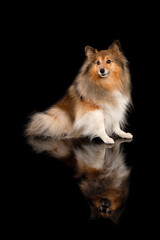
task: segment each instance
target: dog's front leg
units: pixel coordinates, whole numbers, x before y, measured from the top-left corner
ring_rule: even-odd
[[[105,142],[103,143],[112,144],[114,143],[114,140],[108,136],[106,132],[105,131],[104,118],[102,112],[99,110],[95,110],[97,111],[91,111],[85,114],[80,118],[75,121],[74,128],[75,131],[81,129],[81,135],[84,136],[89,136],[91,140],[92,139],[95,137],[99,137]]]
[[[119,137],[129,139],[133,138],[133,135],[131,133],[127,133],[120,129],[119,123],[118,123],[114,125],[113,128],[113,132],[116,133]]]

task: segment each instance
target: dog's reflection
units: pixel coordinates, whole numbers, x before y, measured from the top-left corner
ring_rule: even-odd
[[[129,181],[130,169],[126,165],[124,159],[124,155],[120,146],[122,142],[126,141],[121,139],[116,140],[114,145],[110,146],[102,143],[89,142],[85,139],[81,139],[77,140],[73,139],[67,140],[45,139],[37,138],[30,138],[29,143],[37,153],[41,152],[46,151],[51,155],[65,162],[72,171],[74,178],[79,179],[77,181],[82,192],[88,201],[90,206],[91,211],[90,215],[91,219],[95,219],[99,217],[109,218],[115,223],[117,223],[124,209],[126,200],[128,195],[129,185]]]

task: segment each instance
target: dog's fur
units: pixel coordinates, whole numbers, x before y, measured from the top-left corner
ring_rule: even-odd
[[[79,73],[73,83],[67,91],[63,99],[44,112],[34,114],[31,119],[27,127],[26,132],[27,135],[41,136],[64,137],[68,138],[84,136],[88,136],[92,139],[95,137],[99,137],[106,143],[114,143],[113,139],[109,137],[113,132],[123,138],[132,138],[132,135],[121,130],[124,126],[126,122],[126,113],[128,108],[131,104],[131,86],[130,75],[126,59],[120,47],[119,41],[115,41],[107,50],[98,51],[88,46],[85,48],[86,60],[81,68]],[[101,74],[100,69],[104,68],[104,74]]]
[[[100,217],[107,218],[111,219],[114,223],[118,223],[120,217],[125,208],[125,204],[128,194],[130,169],[126,166],[122,149],[119,148],[121,143],[130,140],[126,140],[120,139],[116,140],[114,145],[107,145],[103,143],[99,144],[94,142],[90,143],[86,139],[80,140],[70,139],[66,140],[47,138],[49,139],[33,138],[29,138],[29,143],[37,153],[42,153],[40,152],[46,151],[52,156],[62,160],[69,168],[72,172],[74,178],[78,180],[79,186],[83,194],[87,200],[89,204],[90,208],[90,218],[95,219]],[[107,201],[110,203],[109,207],[105,213],[101,211],[102,209],[102,203]],[[110,214],[109,209],[111,212]]]

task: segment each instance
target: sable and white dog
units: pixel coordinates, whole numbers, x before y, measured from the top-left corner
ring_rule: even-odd
[[[34,114],[26,128],[26,135],[43,136],[48,136],[61,138],[62,137],[70,138],[74,137],[89,136],[91,140],[95,137],[100,137],[105,143],[112,144],[115,142],[111,137],[113,133],[114,133],[123,138],[132,138],[132,134],[124,132],[123,129],[126,122],[126,113],[128,108],[131,104],[131,86],[130,75],[126,59],[120,47],[119,41],[115,41],[107,50],[98,51],[90,46],[85,47],[86,59],[77,76],[72,84],[67,91],[63,99],[52,106],[44,112]]]

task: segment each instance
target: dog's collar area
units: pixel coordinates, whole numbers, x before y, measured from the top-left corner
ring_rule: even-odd
[[[84,101],[84,98],[80,93],[77,88],[77,85],[75,83],[74,86],[75,92],[78,97],[81,101]]]

